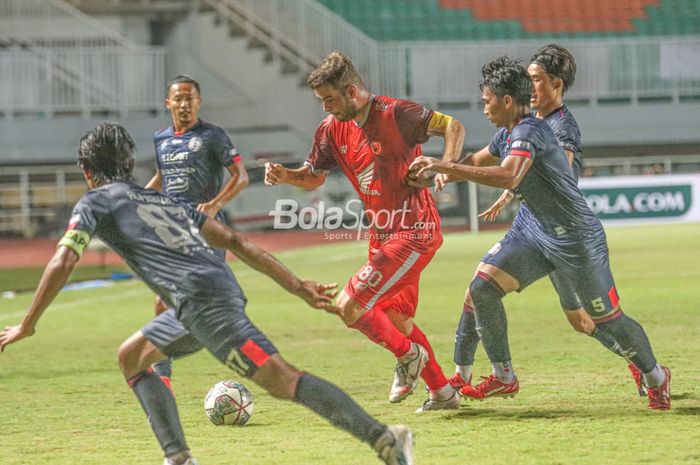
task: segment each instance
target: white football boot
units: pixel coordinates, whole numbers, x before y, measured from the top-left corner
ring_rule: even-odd
[[[425,348],[416,343],[412,342],[411,347],[408,353],[397,360],[395,371],[394,379],[389,396],[389,401],[393,403],[397,403],[402,401],[414,392],[421,373],[425,366],[429,357]]]
[[[378,453],[378,457],[383,460],[386,465],[413,465],[413,443],[412,434],[409,428],[404,425],[392,425],[378,438],[373,447]]]

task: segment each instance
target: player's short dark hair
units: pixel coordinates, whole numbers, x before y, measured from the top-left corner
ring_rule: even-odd
[[[314,71],[308,77],[307,82],[310,88],[314,90],[326,84],[330,85],[336,89],[343,90],[348,84],[354,84],[364,88],[366,87],[359,74],[356,70],[351,60],[342,53],[338,51],[334,51],[328,55]]]
[[[123,181],[130,180],[134,164],[133,159],[133,154],[135,150],[135,143],[125,128],[116,123],[106,122],[99,125],[84,135],[79,142],[78,157],[78,164],[81,168],[90,170],[93,175],[93,179],[100,184],[117,181]]]
[[[166,96],[170,90],[173,85],[183,83],[187,83],[193,85],[197,92],[201,98],[201,92],[199,83],[194,79],[190,76],[185,74],[180,74],[171,79],[168,83],[166,89]]]
[[[536,64],[543,68],[548,75],[552,78],[558,78],[562,80],[563,84],[563,92],[566,92],[574,83],[577,69],[575,60],[572,54],[565,48],[557,44],[548,44],[538,50],[531,59],[531,64]]]
[[[518,61],[505,56],[501,57],[482,66],[482,79],[480,82],[480,90],[487,88],[500,99],[507,95],[511,96],[518,105],[529,105],[532,88],[531,80],[525,68]]]

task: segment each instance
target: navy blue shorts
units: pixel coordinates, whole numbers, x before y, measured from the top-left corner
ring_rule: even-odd
[[[279,352],[265,335],[252,323],[245,313],[245,300],[239,297],[230,296],[226,299],[188,300],[180,307],[178,315],[173,310],[169,310],[160,315],[142,329],[144,336],[165,354],[179,357],[193,353],[203,347],[210,351],[215,357],[242,376],[249,377],[273,355]]]
[[[560,294],[560,298],[563,308],[570,309],[583,307],[593,319],[599,319],[608,315],[618,307],[619,299],[609,265],[607,246],[604,240],[597,239],[589,244],[579,243],[572,244],[565,250],[550,251],[540,246],[536,240],[518,231],[510,230],[502,240],[491,248],[481,261],[497,267],[508,273],[519,281],[521,291],[537,280],[555,271],[553,283],[556,279],[555,288]]]
[[[549,277],[559,297],[561,308],[566,311],[571,310],[577,310],[583,307],[579,298],[570,280],[563,275],[560,271],[555,270],[550,273]]]

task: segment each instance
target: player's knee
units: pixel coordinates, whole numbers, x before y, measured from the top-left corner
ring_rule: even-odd
[[[133,372],[135,367],[135,363],[138,359],[132,339],[128,339],[122,343],[118,349],[117,354],[117,359],[119,366],[121,370],[125,375]]]
[[[359,303],[350,297],[343,293],[338,299],[336,303],[342,310],[342,319],[347,326],[351,326],[359,320],[366,311]]]
[[[472,301],[476,308],[480,307],[480,302],[486,303],[502,298],[505,294],[498,284],[488,277],[480,273],[471,282],[468,291],[471,297]]]
[[[593,332],[595,328],[595,324],[593,321],[583,310],[575,312],[566,311],[567,318],[570,324],[575,331],[583,333],[589,335]]]
[[[254,373],[251,379],[270,393],[274,397],[282,399],[293,399],[295,395],[298,381],[302,373],[283,359],[279,354],[275,354],[263,365]]]

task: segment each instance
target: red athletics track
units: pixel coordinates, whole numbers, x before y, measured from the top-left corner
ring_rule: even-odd
[[[42,267],[46,265],[53,255],[59,238],[47,239],[0,239],[0,269],[6,269],[28,267]],[[325,235],[334,231],[296,231],[253,232],[245,234],[253,241],[270,252],[275,252],[330,243]],[[81,265],[98,265],[104,263],[110,265],[121,264],[123,260],[113,251],[100,252],[92,250],[86,250],[80,262]],[[443,227],[443,232],[450,232],[467,231],[466,227]],[[228,259],[233,259],[233,255],[229,253]],[[340,242],[334,238],[333,242]]]

